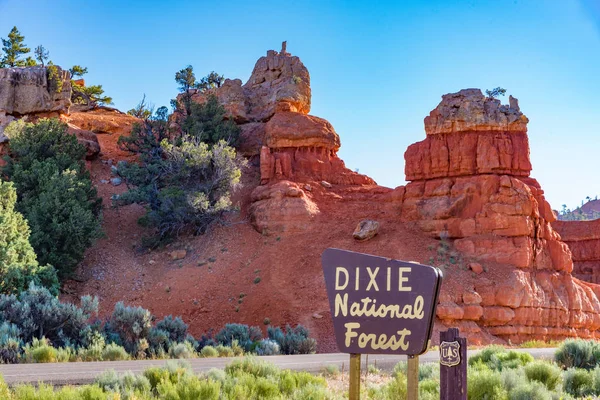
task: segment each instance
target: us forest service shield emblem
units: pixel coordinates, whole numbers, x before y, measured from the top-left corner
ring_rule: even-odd
[[[460,362],[460,345],[457,341],[449,342],[442,341],[439,348],[440,350],[440,364],[449,367],[457,366]]]

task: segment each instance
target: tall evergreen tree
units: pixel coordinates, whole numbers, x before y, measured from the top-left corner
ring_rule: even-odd
[[[21,56],[30,52],[32,50],[23,43],[24,37],[20,33],[15,25],[8,35],[8,39],[2,38],[2,50],[4,54],[2,59],[0,62],[0,66],[5,67],[22,67],[27,65],[27,61],[21,59]]]
[[[12,183],[0,181],[0,293],[5,294],[18,293],[27,288],[30,282],[47,286],[56,293],[58,285],[55,271],[51,266],[40,267],[33,249],[29,241],[30,231],[28,224],[23,215],[16,211],[15,206],[17,195]]]

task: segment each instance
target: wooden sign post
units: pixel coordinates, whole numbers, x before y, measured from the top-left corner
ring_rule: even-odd
[[[361,354],[350,354],[350,375],[349,379],[350,381],[349,396],[349,400],[360,400],[360,387],[361,365]]]
[[[360,395],[360,354],[401,354],[409,356],[408,389],[409,393],[418,393],[418,356],[426,351],[431,333],[442,277],[441,271],[434,267],[342,250],[336,249],[326,249],[322,256],[322,264],[338,348],[343,352],[350,353],[350,400],[358,400]],[[409,395],[409,399],[418,399]]]
[[[459,330],[456,328],[451,328],[444,332],[440,332],[440,400],[467,400],[467,339],[459,337]]]

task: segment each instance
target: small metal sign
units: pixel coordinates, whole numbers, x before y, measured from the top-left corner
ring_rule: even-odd
[[[459,342],[455,341],[451,342],[442,341],[439,346],[440,356],[440,364],[448,367],[452,367],[460,364],[461,360],[460,353],[460,346]]]
[[[343,352],[354,354],[395,354],[418,355],[426,351],[432,328],[442,276],[441,270],[433,267],[338,249],[326,249],[322,256],[322,264],[338,348]]]

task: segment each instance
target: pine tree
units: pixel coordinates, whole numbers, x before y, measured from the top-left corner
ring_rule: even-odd
[[[41,45],[40,45],[36,47],[34,51],[36,59],[39,61],[43,68],[45,65],[45,61],[48,60],[49,56],[49,52]]]
[[[57,289],[57,280],[55,271],[51,266],[40,267],[33,249],[29,241],[30,231],[28,224],[23,215],[15,210],[17,195],[12,183],[0,181],[0,293],[6,294],[17,293],[27,288],[30,282],[47,286],[55,293]]]
[[[71,99],[73,103],[87,105],[93,107],[112,104],[112,98],[104,95],[104,91],[101,85],[83,86],[73,80],[76,76],[80,78],[88,72],[87,67],[83,67],[76,65],[69,69],[72,79],[71,83],[72,89],[72,95]]]
[[[23,43],[24,37],[20,33],[15,25],[8,35],[8,39],[1,39],[3,46],[2,48],[4,55],[0,62],[0,66],[5,67],[22,67],[27,65],[27,61],[20,59],[21,55],[27,54],[32,50]]]

